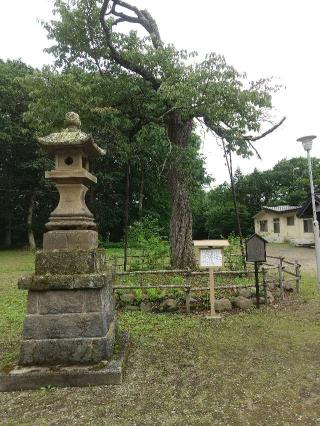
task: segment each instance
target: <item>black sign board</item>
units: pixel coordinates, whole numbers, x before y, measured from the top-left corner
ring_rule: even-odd
[[[246,240],[246,261],[249,262],[265,262],[266,260],[266,245],[267,241],[263,238],[256,234],[254,234]]]
[[[259,277],[258,266],[260,262],[266,262],[266,245],[267,241],[257,234],[254,234],[246,240],[246,262],[254,262],[255,277],[256,297],[257,308],[261,307],[260,306],[260,298],[259,281]]]

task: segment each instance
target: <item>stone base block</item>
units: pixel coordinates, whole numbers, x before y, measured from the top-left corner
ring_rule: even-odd
[[[44,234],[43,239],[43,250],[46,252],[57,250],[92,250],[98,248],[98,233],[93,230],[56,230],[54,231],[50,231]]]
[[[78,387],[122,384],[124,371],[129,349],[129,337],[125,332],[120,336],[119,343],[119,352],[109,361],[103,361],[96,365],[84,366],[58,366],[53,368],[36,366],[26,367],[16,367],[7,373],[0,373],[0,391],[13,391],[38,389],[45,386],[68,387]]]
[[[115,307],[111,280],[108,285],[102,288],[90,289],[37,291],[29,291],[28,295],[27,308],[23,331],[23,340],[21,346],[19,364],[24,365],[46,365],[95,363],[112,356],[113,347],[117,331],[115,312]]]
[[[98,363],[103,360],[107,360],[111,358],[113,354],[113,350],[116,336],[116,323],[113,322],[108,331],[106,337],[80,338],[38,339],[23,340],[21,345],[20,352],[19,364],[25,366],[36,365],[53,366],[57,365],[90,364]]]
[[[89,274],[94,274],[103,271],[106,266],[106,258],[104,250],[96,249],[94,250],[75,250],[46,252],[42,251],[36,253],[35,264],[35,271],[36,275],[44,275],[49,274],[56,275]]]
[[[24,290],[40,291],[57,290],[96,289],[106,287],[112,287],[112,282],[113,276],[111,272],[107,272],[96,274],[81,274],[77,275],[73,274],[67,275],[36,275],[32,274],[21,277],[18,281],[18,288]]]

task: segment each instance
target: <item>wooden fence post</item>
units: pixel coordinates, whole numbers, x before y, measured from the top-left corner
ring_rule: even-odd
[[[268,303],[267,285],[266,269],[263,266],[262,268],[262,281],[264,293],[264,299],[266,307],[267,307]]]
[[[300,278],[301,280],[300,271],[300,265],[296,259],[295,263],[295,267],[296,281],[296,291],[299,295],[300,289]]]
[[[118,272],[117,271],[117,258],[118,257],[114,256],[113,261],[114,273]]]
[[[190,312],[190,300],[191,296],[190,291],[191,293],[191,287],[190,282],[191,274],[189,270],[186,274],[185,283],[186,302],[186,312],[189,316]]]
[[[279,279],[279,285],[281,292],[281,298],[284,299],[283,281],[283,257],[279,257],[278,273]]]

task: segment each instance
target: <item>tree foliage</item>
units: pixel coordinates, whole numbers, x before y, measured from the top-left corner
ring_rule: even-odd
[[[0,214],[1,232],[1,239],[7,247],[19,239],[26,238],[28,232],[27,217],[28,210],[33,210],[33,193],[38,190],[43,176],[46,160],[42,157],[35,142],[34,130],[24,122],[23,115],[27,110],[30,99],[28,92],[22,84],[24,78],[32,74],[32,69],[19,60],[15,61],[6,61],[0,60],[0,183],[0,201],[2,206]]]
[[[250,174],[244,176],[238,169],[235,174],[235,185],[237,193],[237,198],[241,221],[244,235],[249,235],[254,231],[253,220],[253,216],[265,206],[290,205],[298,206],[303,204],[310,194],[310,186],[306,159],[302,157],[288,159],[284,159],[278,162],[272,169],[264,171],[260,171],[256,169]],[[201,210],[197,208],[195,214],[196,219],[200,213],[200,220],[196,222],[201,224],[199,231],[203,237],[211,236],[217,238],[221,236],[227,237],[232,232],[237,233],[236,220],[232,203],[232,198],[230,184],[224,183],[207,193],[203,193]],[[315,187],[320,189],[320,160],[313,157],[313,170]]]
[[[53,44],[49,51],[54,54],[57,60],[56,64],[66,70],[76,66],[88,72],[96,71],[104,81],[108,81],[110,75],[116,75],[118,79],[126,81],[125,92],[128,99],[135,98],[133,107],[126,111],[127,101],[116,106],[142,126],[152,122],[164,129],[168,139],[174,148],[168,173],[168,184],[172,199],[170,235],[172,264],[176,266],[193,266],[192,221],[190,191],[192,173],[188,172],[189,163],[183,159],[190,157],[191,137],[194,119],[202,120],[217,136],[226,138],[230,150],[236,151],[240,155],[251,155],[253,136],[247,133],[258,132],[271,106],[271,89],[269,80],[251,82],[247,81],[246,75],[238,72],[221,56],[211,53],[203,61],[196,63],[194,59],[196,54],[178,50],[172,45],[163,43],[156,22],[147,10],[140,10],[133,4],[120,0],[74,0],[70,1],[56,0],[55,5],[56,19],[44,25]],[[136,31],[124,32],[117,31],[119,25],[123,23],[138,24],[147,34],[146,38]],[[105,106],[115,106],[109,102],[106,96]]]

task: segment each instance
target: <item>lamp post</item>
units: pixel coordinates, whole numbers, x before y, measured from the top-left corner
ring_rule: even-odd
[[[309,136],[305,136],[296,140],[302,143],[303,147],[307,153],[308,164],[310,184],[311,195],[313,216],[313,224],[315,245],[315,249],[317,272],[317,286],[320,291],[320,247],[319,228],[319,224],[317,218],[315,199],[314,187],[313,178],[311,158],[310,153],[312,146],[313,141],[316,137],[314,134]]]

